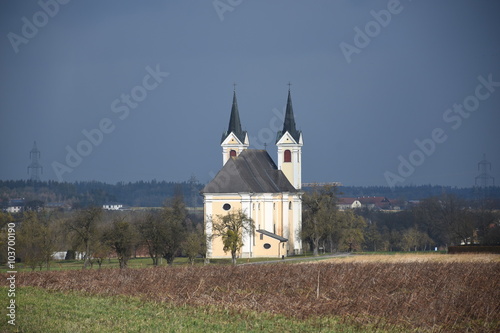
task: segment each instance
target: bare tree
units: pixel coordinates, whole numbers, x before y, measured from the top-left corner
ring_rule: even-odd
[[[132,253],[133,242],[134,238],[134,233],[133,226],[122,218],[118,218],[113,221],[112,225],[107,227],[104,231],[102,235],[102,241],[115,251],[119,261],[119,265],[121,269],[126,268]]]
[[[160,257],[166,258],[168,264],[172,265],[175,258],[179,253],[187,233],[187,213],[182,196],[178,195],[174,199],[170,206],[165,206],[162,211],[150,211],[143,220],[137,223],[137,228],[141,238],[146,245],[154,266],[158,266]]]
[[[91,208],[84,209],[77,212],[75,217],[67,221],[66,225],[69,231],[73,232],[78,243],[82,244],[84,251],[84,268],[88,268],[93,252],[94,242],[99,241],[98,228],[98,224],[102,215],[102,209],[98,207],[89,207]]]
[[[20,228],[17,234],[17,238],[19,246],[19,250],[18,251],[23,261],[33,270],[38,266],[41,268],[45,260],[42,249],[43,245],[43,238],[47,231],[45,227],[40,222],[35,211],[24,212]]]
[[[19,233],[20,254],[21,253],[25,262],[34,270],[37,266],[41,269],[45,265],[48,271],[50,264],[56,245],[57,232],[54,223],[54,215],[44,211],[38,212],[32,211],[24,212]]]
[[[237,212],[231,213],[231,212],[226,215],[217,215],[213,221],[213,236],[222,238],[224,252],[230,252],[233,265],[235,265],[237,255],[243,246],[243,232],[253,232],[254,228],[254,221],[250,218],[242,211],[238,210]]]
[[[164,232],[163,237],[163,243],[162,256],[166,259],[168,264],[172,265],[175,258],[180,252],[182,243],[183,243],[186,236],[187,211],[182,196],[178,195],[173,199],[172,207],[165,207],[161,216],[164,224],[163,228]]]
[[[365,233],[366,223],[364,218],[355,214],[353,210],[345,210],[347,211],[338,212],[336,221],[333,227],[334,231],[338,236],[338,244],[340,249],[344,250],[348,250],[350,252],[354,250],[361,250],[361,245],[365,239]]]
[[[424,199],[413,211],[416,221],[422,226],[427,229],[427,233],[433,239],[439,243],[446,244],[454,244],[467,243],[473,241],[475,230],[475,222],[470,208],[466,201],[450,194],[445,194],[439,197],[435,197]]]
[[[158,266],[162,253],[163,249],[163,243],[164,235],[166,231],[162,222],[161,216],[160,212],[152,211],[147,214],[145,218],[140,221],[137,225],[138,231],[143,241],[146,245],[148,249],[149,254],[152,259],[154,266]]]
[[[303,209],[303,214],[302,237],[306,240],[310,240],[313,246],[313,255],[317,256],[320,242],[332,234],[338,210],[337,207],[337,201],[336,188],[331,186],[323,186],[325,187],[315,188],[310,192],[304,194],[302,199]]]
[[[188,229],[186,237],[182,245],[183,252],[188,258],[191,264],[194,264],[194,260],[198,255],[202,255],[206,253],[206,241],[202,224],[198,224],[196,227],[192,226]]]

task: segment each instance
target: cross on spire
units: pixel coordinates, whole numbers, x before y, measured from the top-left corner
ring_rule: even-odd
[[[236,82],[233,82],[233,91],[235,91],[236,87],[237,83],[236,85]]]
[[[291,91],[290,90],[291,85],[292,85],[290,81],[289,81],[287,85],[288,85],[289,89],[287,90]]]

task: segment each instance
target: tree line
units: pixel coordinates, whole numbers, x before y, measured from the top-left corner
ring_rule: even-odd
[[[6,226],[10,223],[16,223],[16,246],[18,258],[32,269],[50,268],[53,253],[67,248],[68,260],[74,252],[83,254],[83,267],[88,268],[96,264],[100,267],[105,258],[117,257],[121,268],[127,267],[128,260],[142,250],[149,255],[155,267],[162,258],[172,265],[177,256],[186,256],[192,264],[197,256],[206,256],[206,240],[202,216],[188,213],[182,194],[180,192],[160,209],[125,211],[104,211],[100,206],[91,206],[70,211],[32,210],[14,215],[0,212],[0,246],[5,249],[0,252],[0,262],[6,262]],[[301,234],[305,249],[310,248],[315,256],[323,252],[366,251],[423,251],[465,244],[500,245],[500,214],[487,200],[469,201],[452,194],[445,194],[421,200],[419,204],[406,211],[390,212],[370,209],[338,210],[338,188],[326,186],[314,188],[303,194],[303,210]],[[242,245],[242,233],[254,231],[253,221],[243,212],[212,217],[214,237],[221,237],[226,252],[230,253],[234,264]]]
[[[205,258],[207,239],[204,232],[203,219],[196,215],[188,214],[182,195],[177,195],[161,209],[138,211],[106,211],[99,207],[93,206],[68,212],[40,210],[33,210],[13,215],[6,213],[0,213],[0,244],[2,248],[6,246],[5,227],[13,221],[16,225],[17,258],[32,270],[45,268],[49,270],[54,253],[68,248],[65,259],[75,259],[75,254],[82,254],[83,268],[92,268],[95,263],[100,268],[106,258],[117,257],[120,268],[126,268],[130,258],[135,257],[136,253],[146,251],[151,259],[153,266],[158,266],[162,258],[171,266],[177,256],[186,256],[192,265],[196,257]],[[243,232],[253,232],[254,224],[243,211],[210,217],[213,224],[213,237],[221,237],[225,251],[231,255],[233,264],[236,264],[237,255],[243,245]],[[6,261],[2,255],[7,251],[1,251],[0,262]]]
[[[338,209],[338,188],[326,186],[313,189],[303,195],[303,218],[302,237],[312,250],[314,254],[318,254],[321,250],[330,252],[341,251],[423,251],[455,245],[470,245],[474,244],[489,245],[500,245],[500,212],[495,209],[495,203],[486,199],[480,200],[466,200],[453,194],[443,194],[424,199],[410,209],[404,211],[390,212],[365,208],[353,209],[342,211]]]
[[[201,197],[197,193],[204,187],[193,176],[189,181],[183,182],[152,181],[120,182],[115,184],[93,181],[70,182],[21,180],[0,180],[0,208],[6,207],[11,199],[20,198],[25,198],[27,202],[37,201],[39,205],[51,202],[57,202],[66,203],[75,208],[82,208],[92,206],[99,206],[109,202],[118,202],[125,205],[140,207],[161,207],[166,198],[172,198],[180,191],[187,199],[187,205],[196,207],[202,205]]]
[[[491,200],[496,204],[496,209],[500,208],[500,186],[480,187],[461,187],[430,185],[409,185],[407,186],[397,186],[393,187],[383,186],[343,186],[337,189],[340,196],[347,197],[380,196],[391,199],[406,200],[421,200],[427,198],[440,196],[444,193],[451,194],[459,198],[467,200],[475,200],[487,198]]]
[[[118,202],[125,205],[139,207],[161,207],[166,198],[173,198],[180,189],[186,200],[187,205],[193,207],[202,207],[202,198],[198,193],[203,187],[193,175],[190,180],[183,182],[152,181],[120,182],[115,184],[93,181],[84,181],[72,183],[53,181],[13,180],[0,180],[0,208],[6,208],[10,199],[24,198],[29,202],[40,205],[51,202],[59,202],[66,203],[75,208],[81,208],[100,205],[110,202]],[[496,209],[500,209],[500,186],[483,188],[479,187],[460,188],[448,186],[423,185],[421,186],[399,186],[392,188],[385,186],[343,186],[339,188],[338,194],[347,197],[382,196],[392,199],[405,200],[418,200],[440,195],[444,193],[453,194],[459,198],[467,200],[475,200],[483,198],[488,198],[494,201]]]
[[[27,211],[16,216],[6,213],[0,213],[0,228],[5,234],[5,226],[12,221],[16,224],[16,242],[17,256],[25,265],[33,270],[45,267],[49,270],[54,252],[68,249],[66,259],[73,259],[76,252],[83,255],[83,268],[88,268],[96,264],[100,267],[106,258],[114,257],[118,258],[120,268],[125,268],[130,258],[134,257],[142,249],[148,253],[154,266],[158,266],[160,258],[164,258],[168,264],[173,264],[175,258],[181,255],[187,256],[192,264],[197,256],[204,256],[206,244],[203,229],[203,224],[196,215],[189,214],[181,196],[177,196],[161,209],[138,211],[104,211],[101,207],[92,206],[67,212],[40,210],[36,211]],[[0,245],[4,249],[6,237],[1,235]],[[1,251],[0,256],[4,256],[7,251]],[[3,263],[6,258],[0,258]]]

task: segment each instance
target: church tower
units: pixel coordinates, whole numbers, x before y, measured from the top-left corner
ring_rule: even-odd
[[[303,145],[302,132],[297,130],[296,127],[292,105],[290,89],[289,89],[283,128],[282,131],[278,132],[276,143],[278,150],[278,169],[282,171],[293,186],[300,191],[302,182],[301,177],[301,150]]]
[[[235,91],[233,91],[233,99],[231,112],[230,119],[227,131],[223,133],[221,141],[222,152],[223,156],[223,164],[224,166],[231,156],[232,157],[238,156],[241,152],[249,147],[249,141],[247,132],[242,130],[238,108]]]

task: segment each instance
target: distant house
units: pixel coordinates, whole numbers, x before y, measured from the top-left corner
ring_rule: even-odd
[[[397,199],[389,199],[391,204],[391,209],[396,211],[406,209],[406,208],[408,205],[406,201],[405,200]]]
[[[126,210],[128,207],[122,204],[118,203],[106,203],[108,204],[104,204],[103,207],[104,210],[110,210],[114,211],[121,210]]]
[[[68,251],[59,251],[57,252],[53,252],[52,255],[52,259],[55,260],[66,260],[66,259],[68,255]],[[72,258],[70,259],[83,260],[84,258],[84,252],[74,252],[74,258]]]
[[[364,208],[380,210],[390,210],[394,209],[392,201],[385,197],[359,197],[357,198],[339,198],[338,207],[340,210],[360,208]]]
[[[359,208],[362,206],[360,201],[358,199],[354,198],[339,198],[338,206],[339,210],[352,209]]]
[[[363,207],[365,207],[369,209],[377,209],[388,210],[392,209],[391,201],[386,197],[360,197],[358,199]]]
[[[64,260],[66,256],[67,251],[55,252],[52,254],[52,258],[55,260]]]
[[[18,199],[14,199],[10,200],[6,209],[6,212],[11,213],[18,213],[23,211],[25,206],[25,200],[24,198],[20,198]]]

